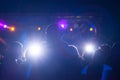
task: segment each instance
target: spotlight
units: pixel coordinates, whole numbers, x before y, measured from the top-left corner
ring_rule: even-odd
[[[33,43],[29,45],[28,48],[29,53],[30,57],[32,57],[36,58],[40,56],[40,57],[43,56],[43,52],[44,48],[43,50],[43,45],[42,45],[38,43]]]
[[[66,26],[63,24],[61,24],[61,27],[64,28]]]
[[[68,29],[70,30],[71,33],[73,30],[73,28]]]
[[[58,23],[59,28],[63,30],[67,28],[67,21],[65,20],[60,20]]]
[[[41,29],[41,27],[38,27],[38,31],[42,30]]]
[[[90,30],[91,33],[93,30],[93,28],[88,29]]]
[[[86,53],[90,53],[90,54],[95,52],[96,50],[96,48],[94,44],[90,43],[89,43],[85,45],[84,49]]]
[[[15,27],[10,27],[10,29],[9,27],[10,31],[14,32],[15,31]]]

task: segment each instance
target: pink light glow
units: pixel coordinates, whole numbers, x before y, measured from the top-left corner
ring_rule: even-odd
[[[60,20],[58,23],[59,28],[62,29],[66,29],[67,27],[67,21],[65,20]]]

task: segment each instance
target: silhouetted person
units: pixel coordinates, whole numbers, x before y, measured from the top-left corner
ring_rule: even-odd
[[[0,36],[0,80],[4,79],[3,78],[3,72],[4,66],[5,54],[7,50],[7,45],[6,41],[2,38]]]
[[[120,43],[115,43],[112,48],[112,52],[110,57],[109,60],[109,64],[112,68],[112,72],[110,74],[110,78],[109,76],[108,80],[120,80],[120,74],[119,76],[120,72],[120,63],[119,65],[120,61]]]
[[[45,49],[49,51],[48,52],[46,56],[47,56],[46,60],[41,64],[40,62],[41,66],[38,68],[40,70],[36,72],[33,70],[37,70],[37,69],[33,69],[31,73],[31,79],[33,79],[40,80],[38,79],[47,80],[80,80],[81,78],[80,74],[81,72],[81,68],[80,61],[77,54],[76,50],[73,49],[75,48],[69,47],[68,46],[68,45],[62,42],[60,38],[61,38],[62,33],[60,33],[58,28],[57,27],[59,26],[53,25],[49,27],[47,31],[47,45],[49,45],[47,49]]]
[[[25,65],[21,65],[16,63],[15,60],[21,53],[21,50],[19,49],[21,49],[19,45],[18,44],[11,41],[12,42],[7,42],[8,46],[8,48],[6,52],[4,54],[4,60],[2,66],[2,79],[0,80],[22,80],[26,79],[25,76]]]
[[[96,51],[92,61],[88,66],[88,68],[86,78],[85,80],[107,80],[104,78],[108,76],[103,77],[105,76],[103,76],[104,72],[104,64],[108,63],[106,62],[111,52],[111,48],[107,45],[103,45],[100,47],[102,48]]]

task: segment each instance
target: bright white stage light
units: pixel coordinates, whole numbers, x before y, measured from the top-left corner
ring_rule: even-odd
[[[94,53],[96,50],[96,48],[94,44],[90,43],[89,43],[85,45],[84,49],[86,53]]]
[[[35,58],[43,55],[43,46],[41,44],[37,43],[33,43],[29,45],[28,48],[29,52],[31,57],[35,57]]]

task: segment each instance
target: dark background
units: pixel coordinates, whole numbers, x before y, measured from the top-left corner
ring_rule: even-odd
[[[40,24],[49,24],[50,22],[53,18],[53,16],[67,16],[67,15],[71,16],[75,16],[80,15],[84,13],[88,13],[89,16],[90,14],[89,13],[93,12],[97,12],[97,16],[104,17],[108,16],[109,17],[108,20],[103,21],[105,23],[103,23],[104,25],[99,28],[101,28],[103,33],[109,35],[109,30],[112,35],[114,39],[119,39],[119,33],[120,27],[119,29],[120,23],[119,21],[120,17],[120,6],[119,0],[84,0],[1,0],[0,3],[0,19],[3,19],[8,25],[11,24],[16,26],[19,27],[23,26],[24,27],[28,28],[27,26],[31,25],[31,26],[35,24],[35,26],[38,26]],[[110,19],[109,18],[112,20],[110,21],[108,21]]]

